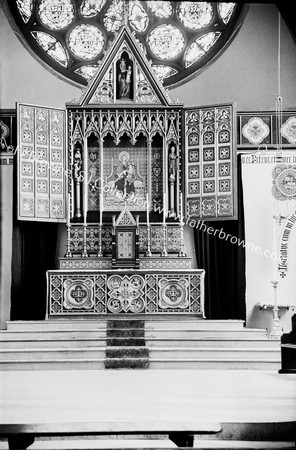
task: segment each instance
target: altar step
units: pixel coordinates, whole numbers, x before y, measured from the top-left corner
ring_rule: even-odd
[[[105,368],[108,369],[147,369],[149,366],[149,348],[146,347],[145,338],[145,320],[107,320],[107,327],[106,351]]]
[[[280,370],[280,340],[269,340],[264,329],[244,329],[242,321],[222,321],[180,320],[166,317],[162,320],[145,320],[145,329],[134,325],[137,321],[116,320],[116,324],[107,327],[107,320],[89,321],[83,320],[24,322],[8,322],[6,331],[0,331],[0,370],[71,369],[137,368],[162,369],[245,369]]]

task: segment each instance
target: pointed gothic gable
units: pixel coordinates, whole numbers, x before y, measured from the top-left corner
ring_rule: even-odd
[[[170,100],[166,91],[157,77],[144,53],[141,45],[127,28],[123,26],[115,39],[111,44],[98,70],[85,90],[79,102],[79,106],[96,105],[122,105],[129,106],[141,105],[170,106],[176,104]]]
[[[125,205],[121,212],[116,221],[116,226],[136,226],[136,222],[133,216],[129,210],[126,203],[125,204]]]

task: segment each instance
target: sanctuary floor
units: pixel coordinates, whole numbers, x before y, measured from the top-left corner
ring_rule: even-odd
[[[0,372],[0,424],[57,422],[66,420],[73,423],[84,422],[123,422],[132,424],[135,430],[140,429],[142,423],[177,422],[181,420],[189,423],[195,421],[230,423],[271,423],[296,421],[296,374],[281,374],[271,371],[243,370],[99,370],[62,371],[16,371]]]

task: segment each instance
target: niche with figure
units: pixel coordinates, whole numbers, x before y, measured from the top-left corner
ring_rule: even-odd
[[[120,59],[116,63],[116,99],[126,99],[133,100],[134,94],[133,95],[134,89],[134,75],[133,70],[134,68],[132,60],[129,57],[128,53],[125,50],[121,55]]]

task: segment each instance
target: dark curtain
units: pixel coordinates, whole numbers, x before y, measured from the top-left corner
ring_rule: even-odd
[[[41,320],[45,318],[46,308],[46,271],[55,267],[57,232],[57,224],[38,222],[27,222],[14,220],[13,235],[12,274],[11,303],[11,320]]]
[[[198,267],[205,269],[205,313],[207,319],[235,319],[246,320],[245,292],[246,287],[245,274],[245,251],[244,247],[230,241],[230,237],[226,240],[223,236],[228,234],[237,238],[241,241],[245,239],[244,220],[243,195],[241,172],[241,158],[238,154],[238,178],[237,182],[238,188],[238,220],[208,222],[204,222],[205,226],[221,230],[220,237],[218,231],[215,235],[210,235],[205,231],[205,227],[202,229],[195,230],[195,243]]]

